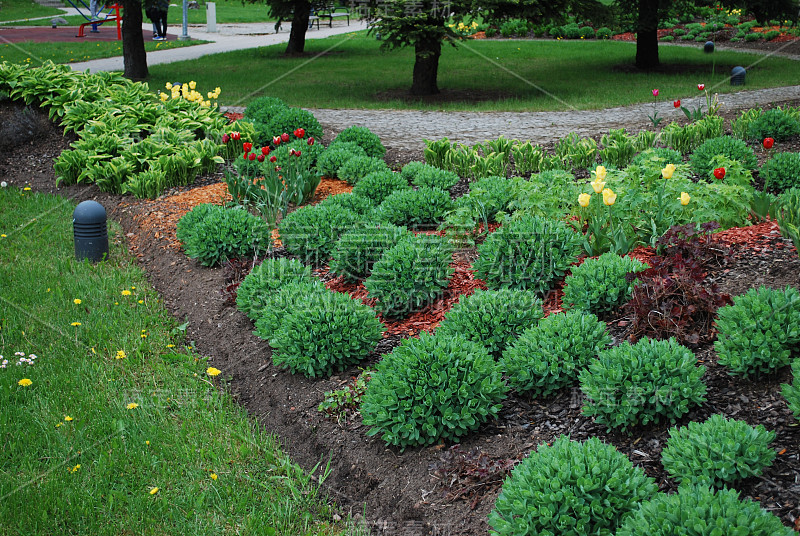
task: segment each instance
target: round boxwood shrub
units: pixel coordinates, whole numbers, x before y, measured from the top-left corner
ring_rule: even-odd
[[[178,237],[182,240],[185,253],[191,258],[197,259],[203,266],[213,266],[230,259],[241,257],[252,257],[269,250],[272,246],[271,229],[265,221],[244,210],[237,208],[227,208],[215,205],[209,205],[194,212],[204,205],[199,205],[181,218],[178,223]],[[181,223],[185,218],[189,219]]]
[[[420,162],[410,162],[403,167],[401,171],[402,177],[407,181],[418,187],[428,187],[439,188],[443,190],[448,190],[453,186],[458,183],[459,177],[456,173],[442,169]]]
[[[757,168],[757,159],[753,149],[748,146],[744,141],[730,136],[722,136],[709,139],[702,143],[693,153],[690,160],[693,171],[701,177],[707,177],[712,170],[712,166],[711,161],[714,156],[721,155],[739,161],[747,170],[753,170]]]
[[[706,387],[702,380],[706,367],[698,365],[693,353],[671,338],[667,340],[643,339],[633,345],[626,341],[619,346],[603,350],[579,375],[581,389],[588,399],[583,409],[585,415],[594,416],[597,422],[612,428],[626,429],[640,424],[657,423],[665,419],[673,423],[692,407],[705,401]]]
[[[782,384],[782,393],[787,402],[789,408],[797,419],[800,420],[800,359],[795,359],[792,364],[793,384]]]
[[[364,149],[368,156],[382,159],[387,151],[378,136],[365,127],[353,125],[340,132],[331,144],[331,146],[344,142],[351,142],[355,143]]]
[[[597,30],[596,34],[596,38],[601,40],[605,40],[610,39],[613,35],[613,33],[611,29],[607,27],[602,27]]]
[[[373,172],[383,172],[390,171],[389,167],[382,159],[368,156],[358,156],[349,159],[338,169],[338,177],[343,180],[354,186],[363,178]]]
[[[783,141],[800,133],[800,121],[782,109],[774,108],[763,112],[749,123],[747,127],[747,138],[751,140],[760,142],[765,138],[770,137],[777,141]]]
[[[360,215],[364,215],[370,212],[376,208],[370,199],[363,196],[351,193],[342,193],[340,194],[330,195],[318,204],[318,206],[334,206],[349,210]]]
[[[564,313],[552,314],[527,330],[503,353],[502,364],[511,386],[519,392],[529,393],[535,397],[546,397],[564,387],[572,385],[577,381],[579,372],[585,368],[590,360],[596,358],[601,350],[606,349],[611,342],[604,323],[598,320],[596,316],[579,311],[571,311]]]
[[[313,137],[318,140],[321,140],[323,136],[323,131],[322,127],[313,114],[306,110],[299,108],[288,108],[275,114],[269,122],[267,132],[271,139],[261,145],[266,145],[272,141],[272,137],[287,133],[292,137],[295,130],[299,128],[305,129],[305,138]]]
[[[392,248],[402,239],[409,235],[408,231],[404,228],[385,223],[371,223],[351,230],[343,234],[336,244],[330,263],[330,271],[336,275],[341,276],[350,281],[358,281],[369,276],[373,266],[381,257],[385,251]]]
[[[380,434],[382,439],[390,444],[402,447],[432,444],[441,440],[455,440],[478,428],[481,424],[497,416],[507,392],[499,367],[483,347],[460,336],[443,337],[422,332],[419,338],[409,338],[378,363],[362,399],[361,410],[364,425],[372,427],[366,434],[371,435]]]
[[[389,170],[367,173],[353,188],[353,193],[369,198],[376,206],[381,204],[389,195],[396,191],[411,189],[407,181],[399,174]]]
[[[344,293],[327,291],[313,298],[297,301],[294,309],[285,316],[270,342],[274,351],[272,357],[276,366],[287,368],[293,373],[301,373],[308,377],[328,376],[357,363],[368,355],[382,338],[384,326],[370,307]]]
[[[444,219],[445,214],[453,208],[453,202],[448,193],[438,188],[423,187],[416,190],[396,190],[386,197],[376,210],[374,214],[376,218],[398,225],[413,227],[436,226]]]
[[[443,336],[462,334],[468,339],[484,346],[493,356],[498,357],[505,350],[506,346],[517,338],[524,330],[538,322],[544,315],[541,301],[533,292],[507,289],[499,290],[477,290],[471,295],[463,297],[447,313],[435,332]]]
[[[309,282],[313,281],[311,269],[294,259],[281,258],[265,259],[261,264],[255,266],[238,287],[236,301],[238,309],[254,320],[258,317],[266,299],[288,283],[305,280]]]
[[[776,434],[760,425],[752,427],[743,421],[728,419],[716,413],[703,423],[691,422],[685,427],[670,429],[667,444],[662,453],[662,464],[668,473],[679,483],[701,483],[715,487],[722,487],[726,483],[761,474],[764,468],[770,466],[777,453],[769,447]]]
[[[250,102],[243,112],[243,119],[256,123],[268,124],[276,114],[290,108],[287,104],[279,98],[266,96],[259,97]]]
[[[319,300],[329,291],[320,280],[311,278],[297,280],[288,282],[272,293],[261,296],[258,310],[254,319],[255,328],[254,334],[269,342],[281,326],[285,317],[297,308],[298,303],[302,301],[307,308],[311,299]]]
[[[335,146],[330,146],[317,158],[316,165],[316,169],[319,174],[331,178],[337,178],[339,169],[349,160],[354,157],[365,157],[366,153],[361,147],[354,143],[347,142],[343,142]]]
[[[654,480],[646,475],[642,469],[634,466],[625,455],[594,437],[584,442],[571,441],[567,436],[561,436],[550,446],[542,444],[516,467],[504,483],[501,492],[489,517],[492,536],[543,535],[574,536],[610,535],[640,504],[656,495],[658,488]]]
[[[777,192],[781,192],[796,187],[800,187],[800,153],[788,152],[780,152],[775,154],[772,158],[765,163],[761,170],[761,174],[765,179],[765,185],[767,189]]]
[[[730,374],[748,376],[771,372],[788,364],[793,350],[800,341],[800,295],[796,289],[788,287],[784,290],[776,290],[762,286],[757,289],[750,289],[745,294],[733,298],[733,304],[718,308],[716,324],[718,331],[718,339],[714,344],[719,364],[728,367]]]
[[[587,39],[591,39],[595,38],[596,34],[595,30],[590,26],[584,26],[579,29],[580,38]]]
[[[371,274],[364,283],[370,297],[376,299],[376,309],[388,316],[400,316],[422,308],[437,299],[448,285],[450,277],[454,270],[450,267],[453,249],[446,240],[438,236],[421,234],[416,236],[410,236],[385,252],[373,266]]]
[[[740,500],[738,491],[728,489],[714,490],[705,486],[682,485],[675,494],[658,494],[651,500],[644,503],[625,520],[615,536],[703,536],[707,535],[792,536],[797,534],[781,523],[780,519],[760,507],[760,505],[748,499]]]
[[[473,264],[476,277],[484,280],[490,289],[507,288],[530,289],[543,293],[549,290],[553,281],[562,276],[580,253],[583,237],[562,221],[536,216],[523,216],[504,225],[490,235],[478,248],[479,257]]]
[[[281,242],[288,252],[296,256],[305,264],[319,265],[324,264],[328,260],[336,242],[343,233],[351,229],[361,220],[360,216],[352,211],[331,204],[322,206],[311,206],[303,207],[287,215],[278,225]]]
[[[647,264],[627,256],[620,256],[612,252],[607,252],[596,258],[586,259],[580,266],[572,268],[571,274],[565,278],[564,293],[562,302],[565,309],[575,308],[598,314],[610,312],[624,304],[628,300],[635,285],[635,281],[626,282],[626,274],[639,272],[648,268]]]

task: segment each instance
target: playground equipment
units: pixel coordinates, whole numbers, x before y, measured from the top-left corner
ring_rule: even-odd
[[[116,22],[117,34],[117,39],[121,41],[121,26],[122,16],[120,13],[122,6],[116,2],[109,5],[103,5],[98,12],[96,16],[92,16],[91,9],[84,0],[67,0],[87,22],[80,25],[77,37],[85,37],[85,26],[92,26],[92,31],[96,31],[98,26],[107,22]],[[88,17],[85,12],[89,13]]]

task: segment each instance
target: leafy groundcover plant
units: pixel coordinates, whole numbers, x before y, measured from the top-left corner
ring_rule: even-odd
[[[238,287],[236,301],[238,309],[244,313],[253,321],[257,318],[266,301],[276,292],[287,283],[305,280],[313,281],[310,268],[293,259],[279,258],[265,260],[260,264],[255,266]]]
[[[318,158],[316,164],[316,169],[319,174],[332,178],[338,177],[338,171],[349,159],[356,157],[367,157],[366,153],[361,147],[354,143],[347,142],[343,142],[334,146],[329,146]]]
[[[550,446],[543,444],[518,465],[506,481],[489,517],[492,536],[543,535],[576,536],[610,535],[641,503],[653,497],[659,490],[654,480],[646,475],[642,469],[634,466],[625,455],[596,438],[581,442],[571,441],[567,436],[561,436]]]
[[[664,419],[673,423],[692,407],[705,401],[706,387],[702,380],[706,368],[698,365],[693,353],[672,339],[662,341],[643,339],[634,345],[627,342],[601,352],[579,376],[581,389],[588,399],[583,410],[585,415],[594,416],[597,422],[612,428],[628,429],[639,424],[657,423]]]
[[[606,330],[606,325],[594,315],[578,311],[569,312],[550,315],[525,331],[503,354],[502,365],[511,386],[519,392],[525,392],[537,397],[545,397],[566,386],[573,385],[586,365],[611,343],[611,339]]]
[[[573,268],[571,274],[565,278],[563,302],[566,309],[575,308],[598,314],[609,312],[617,308],[627,301],[636,282],[633,278],[626,279],[627,274],[637,273],[648,268],[646,264],[630,257],[618,255],[612,252],[601,254],[598,258],[590,258],[583,262],[580,266]]]
[[[332,147],[344,142],[351,142],[356,144],[362,148],[368,156],[380,159],[384,157],[386,150],[378,136],[365,127],[355,125],[345,129],[340,132],[331,144]]]
[[[303,207],[291,213],[279,223],[279,232],[282,243],[288,252],[299,257],[304,264],[320,265],[326,263],[332,252],[335,244],[343,233],[355,227],[362,217],[351,211],[338,206],[325,205]]]
[[[423,187],[416,190],[396,190],[384,199],[374,214],[376,218],[398,225],[406,225],[410,227],[417,227],[436,226],[442,221],[446,213],[452,209],[453,203],[448,193],[438,188]]]
[[[782,385],[782,393],[787,402],[790,409],[794,413],[795,418],[800,419],[800,359],[795,359],[792,365],[793,380],[792,384],[786,384]]]
[[[353,188],[353,194],[360,195],[369,198],[376,206],[381,204],[389,195],[397,191],[411,189],[407,181],[403,178],[401,174],[390,171],[380,171],[371,173],[363,177]]]
[[[702,423],[690,422],[688,426],[670,429],[667,445],[662,452],[662,464],[669,474],[679,482],[701,483],[720,488],[726,483],[761,474],[763,469],[771,464],[776,455],[775,451],[769,447],[776,434],[765,429],[763,425],[752,427],[743,421],[728,419],[717,413]]]
[[[337,242],[329,265],[331,273],[341,276],[350,281],[356,282],[369,276],[373,266],[381,257],[385,251],[395,246],[400,240],[409,236],[408,232],[405,228],[383,223],[373,223],[358,227],[343,234]]]
[[[423,333],[419,337],[407,339],[391,353],[380,361],[363,397],[361,408],[364,425],[372,427],[367,435],[379,434],[386,443],[402,447],[429,445],[441,440],[455,440],[478,428],[483,423],[497,416],[507,392],[500,368],[484,348],[458,335],[445,337]]]
[[[282,325],[286,316],[297,309],[299,303],[303,303],[306,308],[310,307],[312,300],[323,301],[328,291],[319,279],[310,278],[287,282],[274,292],[261,296],[261,304],[254,319],[255,329],[254,334],[269,342]]]

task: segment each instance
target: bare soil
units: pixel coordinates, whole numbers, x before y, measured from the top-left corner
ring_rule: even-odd
[[[659,463],[669,426],[664,424],[638,428],[630,435],[608,431],[581,414],[582,397],[578,388],[566,389],[543,401],[513,394],[505,403],[500,417],[468,437],[457,447],[442,445],[400,451],[368,436],[357,415],[339,423],[316,411],[324,392],[342,387],[360,371],[355,367],[328,379],[312,380],[280,370],[272,364],[268,344],[252,334],[253,324],[225,299],[225,270],[204,268],[183,254],[174,241],[174,217],[169,215],[187,208],[180,203],[192,198],[196,189],[198,198],[219,197],[218,176],[206,177],[178,195],[150,201],[101,193],[95,186],[56,187],[52,162],[70,142],[35,109],[28,109],[29,119],[19,123],[36,127],[35,135],[14,137],[0,151],[0,180],[42,192],[50,192],[76,200],[95,199],[104,205],[112,218],[120,222],[131,250],[177,321],[188,322],[187,337],[229,379],[228,388],[255,420],[278,436],[290,457],[307,470],[330,463],[330,473],[323,486],[342,512],[351,513],[379,535],[478,535],[488,533],[487,520],[507,470],[542,443],[567,433],[576,441],[594,436],[614,445],[656,480],[664,492],[677,488]],[[778,434],[772,446],[779,454],[763,476],[746,479],[733,487],[780,517],[787,526],[800,527],[800,429],[780,393],[780,384],[792,381],[789,367],[755,381],[732,377],[718,365],[712,345],[697,348],[698,360],[707,367],[708,401],[678,422],[702,421],[715,412],[765,426]],[[727,235],[736,244],[731,262],[708,275],[726,292],[735,296],[756,285],[800,287],[800,258],[795,248],[780,237],[774,224]],[[23,106],[0,101],[0,125],[12,124],[23,110]],[[361,365],[369,366],[398,343],[395,334]],[[624,318],[611,318],[608,322],[617,341],[625,337]],[[781,144],[782,150],[800,150],[800,139]]]

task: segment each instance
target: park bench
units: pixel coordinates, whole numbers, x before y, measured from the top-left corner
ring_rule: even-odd
[[[331,4],[321,4],[313,7],[309,19],[309,28],[312,28],[315,22],[318,30],[320,27],[320,20],[327,20],[329,27],[332,27],[333,20],[336,18],[346,18],[347,24],[349,26],[350,13],[348,8],[344,6],[335,6]]]

